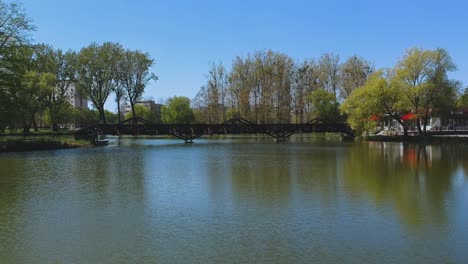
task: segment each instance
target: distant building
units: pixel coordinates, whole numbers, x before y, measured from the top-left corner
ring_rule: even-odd
[[[71,83],[67,91],[66,96],[71,105],[75,108],[80,109],[88,110],[88,104],[89,100],[88,100],[87,96],[83,96],[78,93],[78,89],[76,89],[76,87],[74,83]]]
[[[161,110],[162,104],[156,104],[154,100],[146,100],[144,101],[139,101],[134,104],[136,105],[140,105],[145,107],[151,111],[155,119],[156,120],[148,120],[151,121],[160,122],[161,118]],[[125,115],[129,113],[131,113],[131,106],[128,102],[125,106]]]

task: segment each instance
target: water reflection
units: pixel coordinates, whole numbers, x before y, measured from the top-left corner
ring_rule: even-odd
[[[114,145],[103,148],[25,153],[0,156],[0,259],[7,263],[143,263],[218,263],[234,260],[240,263],[327,263],[348,262],[397,263],[415,259],[420,262],[463,262],[468,256],[462,246],[467,244],[467,177],[468,161],[464,159],[468,151],[464,145],[418,145],[391,143],[367,143],[319,142],[315,139],[278,144],[265,140],[200,140],[190,146],[177,141],[144,139],[140,140],[121,139]]]
[[[402,220],[407,224],[413,227],[435,222],[439,224],[445,223],[447,219],[446,204],[447,196],[451,194],[452,178],[456,176],[459,168],[467,166],[467,160],[462,158],[468,153],[466,146],[452,145],[448,146],[430,145],[418,145],[398,143],[377,142],[377,143],[366,143],[350,149],[344,167],[344,177],[347,191],[353,196],[364,192],[369,194],[368,197],[373,200],[378,207],[385,207],[390,202],[397,210]]]

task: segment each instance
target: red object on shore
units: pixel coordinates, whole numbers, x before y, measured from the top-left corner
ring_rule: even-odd
[[[409,113],[407,114],[402,116],[401,119],[405,121],[415,118],[415,115],[413,113]]]
[[[380,118],[378,116],[374,115],[373,116],[372,115],[370,119],[373,121],[376,121]]]

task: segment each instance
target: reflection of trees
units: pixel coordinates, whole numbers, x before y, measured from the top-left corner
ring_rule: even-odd
[[[460,164],[466,163],[463,159],[465,149],[455,146],[431,146],[381,142],[377,143],[370,142],[349,149],[348,157],[344,164],[345,170],[344,176],[346,189],[352,196],[366,191],[378,206],[383,206],[389,202],[393,204],[405,222],[411,226],[415,226],[434,221],[441,223],[445,221],[446,215],[445,200],[450,190],[452,177]]]
[[[302,201],[316,199],[319,195],[321,200],[327,202],[334,201],[337,197],[338,178],[340,174],[338,163],[339,150],[331,143],[314,144],[313,146],[306,144],[291,144],[280,145],[258,145],[253,148],[237,149],[233,152],[231,161],[226,169],[231,173],[233,194],[240,199],[257,199],[261,198],[270,201],[273,205],[278,206],[283,202],[287,204],[294,197]],[[240,156],[234,153],[243,153]]]
[[[276,201],[275,206],[280,205],[276,203],[286,200],[290,192],[290,184],[291,178],[288,172],[288,156],[279,150],[284,148],[272,147],[271,151],[267,152],[256,149],[250,149],[250,151],[242,151],[236,153],[243,153],[242,155],[236,154],[235,159],[231,164],[230,171],[231,172],[232,186],[234,196],[240,199],[251,199],[266,203]],[[256,146],[264,149],[265,145]]]

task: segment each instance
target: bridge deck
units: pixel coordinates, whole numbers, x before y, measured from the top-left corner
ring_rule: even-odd
[[[278,140],[284,140],[296,133],[317,133],[330,132],[341,133],[348,137],[354,138],[354,132],[347,123],[338,123],[320,119],[315,119],[303,124],[256,124],[241,118],[229,120],[221,124],[145,124],[141,125],[121,124],[102,124],[96,125],[77,131],[75,137],[93,141],[97,139],[97,135],[101,134],[110,135],[171,135],[184,140],[187,142],[191,142],[195,139],[204,135],[235,134],[266,134],[271,136]]]

